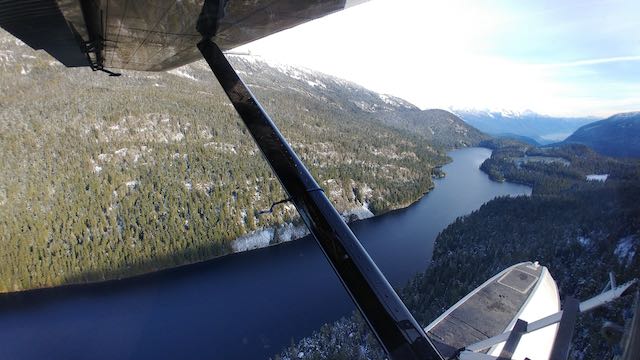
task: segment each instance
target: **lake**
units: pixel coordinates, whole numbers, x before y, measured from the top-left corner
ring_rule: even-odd
[[[49,289],[0,296],[0,359],[218,359],[266,359],[294,341],[310,334],[324,323],[333,321],[350,313],[355,308],[313,238],[307,237],[296,241],[275,246],[227,256],[206,262],[129,279],[96,284]],[[437,180],[435,189],[410,207],[377,217],[352,224],[352,229],[394,287],[400,288],[416,273],[425,270],[429,263],[437,234],[458,217],[469,213],[495,197],[509,195],[530,195],[532,189],[522,185],[493,182],[478,167],[491,153],[491,149],[471,148],[450,152],[453,162],[443,167],[447,177]]]

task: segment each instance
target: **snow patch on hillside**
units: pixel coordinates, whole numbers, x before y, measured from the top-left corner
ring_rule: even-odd
[[[12,63],[15,62],[15,58],[14,53],[12,50],[0,50],[0,62],[8,63]]]
[[[175,69],[168,71],[168,73],[194,81],[198,81],[199,80],[192,75],[188,73],[183,69],[182,68],[178,68],[176,69]]]
[[[178,142],[182,140],[183,138],[184,140],[184,134],[179,132],[175,134],[174,135],[172,138],[174,141]]]
[[[267,229],[259,230],[240,237],[234,240],[231,245],[234,252],[240,252],[254,249],[261,248],[268,246],[273,238],[275,230],[274,228],[269,228]]]
[[[244,235],[232,241],[231,246],[234,253],[266,247],[274,244],[296,240],[305,236],[309,235],[309,231],[304,224],[296,225],[290,223],[286,223],[279,226],[257,230],[246,235]],[[346,221],[353,221],[373,217],[374,215],[369,209],[366,201],[362,207],[351,209],[342,214]]]
[[[378,94],[379,97],[383,102],[396,108],[404,108],[411,109],[413,106],[409,103],[402,99],[398,98],[397,97],[385,94]]]
[[[605,182],[607,179],[609,175],[610,174],[589,174],[591,175],[586,175],[586,180],[589,181],[596,181]]]
[[[376,111],[376,109],[375,105],[367,103],[368,102],[362,101],[352,101],[355,105],[363,111],[372,113]]]
[[[591,243],[591,239],[587,237],[579,236],[577,238],[578,243],[582,246],[584,247],[588,247]]]
[[[620,239],[617,244],[614,253],[618,258],[619,263],[625,266],[629,266],[633,260],[635,256],[636,252],[636,236],[632,235]]]
[[[307,79],[306,81],[308,85],[312,86],[313,87],[318,87],[327,88],[327,86],[319,80],[313,81]]]
[[[309,232],[305,225],[294,225],[290,223],[286,223],[277,229],[277,234],[279,242],[286,242],[298,239],[303,237],[309,234]]]
[[[349,221],[352,220],[360,220],[369,218],[374,217],[374,214],[369,210],[369,205],[366,201],[362,206],[363,207],[356,208],[346,211],[342,214],[345,219]]]

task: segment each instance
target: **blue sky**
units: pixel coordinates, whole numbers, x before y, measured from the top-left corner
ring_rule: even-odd
[[[545,0],[521,1],[474,0],[452,1],[408,0],[373,0],[239,48],[273,61],[304,66],[354,81],[374,90],[402,97],[423,108],[478,108],[522,110],[527,109],[552,115],[575,116],[589,115],[606,116],[618,112],[640,110],[640,0],[581,1]]]

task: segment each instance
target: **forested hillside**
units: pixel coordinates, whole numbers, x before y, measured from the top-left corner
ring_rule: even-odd
[[[531,186],[535,195],[552,195],[584,188],[593,188],[601,185],[596,181],[586,181],[589,175],[606,175],[607,185],[615,184],[619,181],[638,182],[637,161],[625,161],[600,155],[586,146],[573,144],[554,147],[546,147],[538,148],[512,141],[497,140],[483,141],[483,146],[497,149],[488,160],[483,163],[481,167],[493,180],[502,181],[506,180]]]
[[[499,140],[484,144],[495,148],[493,155],[481,167],[495,178],[533,185],[532,197],[499,198],[489,202],[471,214],[460,218],[450,225],[437,237],[430,267],[399,292],[401,296],[420,324],[426,326],[457,301],[492,276],[507,267],[522,261],[538,261],[548,268],[558,285],[562,300],[569,295],[585,300],[600,293],[607,281],[609,271],[614,271],[619,284],[640,276],[640,194],[640,161],[622,161],[598,155],[584,146],[568,146],[551,149],[538,149],[519,142]],[[283,351],[277,358],[289,359],[300,357],[306,359],[383,359],[384,355],[358,314],[325,326],[316,333]],[[610,359],[613,352],[599,332],[604,320],[622,321],[622,309],[633,300],[627,298],[605,308],[580,316],[574,336],[571,359]]]
[[[0,292],[117,278],[207,259],[233,251],[235,238],[262,229],[299,221],[291,204],[276,206],[274,213],[258,216],[258,212],[286,196],[205,64],[197,63],[165,73],[126,73],[116,78],[85,69],[66,69],[43,52],[35,52],[6,33],[0,32]],[[392,124],[382,120],[396,112],[422,113],[413,105],[322,74],[286,67],[275,67],[250,59],[232,58],[233,62],[342,213],[360,210],[377,214],[412,203],[431,188],[433,169],[447,161],[445,149],[476,144],[485,137],[467,126],[448,133],[436,116],[419,131],[407,131],[399,117]],[[281,239],[277,231],[267,243]],[[442,124],[451,122],[450,115],[444,114]],[[437,143],[429,140],[436,138],[447,140]]]
[[[640,112],[628,112],[614,115],[604,120],[594,122],[581,127],[565,140],[564,143],[573,144],[583,144],[588,146],[598,152],[607,156],[624,157],[632,157],[636,158],[640,157]]]

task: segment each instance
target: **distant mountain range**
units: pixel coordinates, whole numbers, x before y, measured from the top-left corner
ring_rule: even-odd
[[[258,57],[250,56],[230,56],[229,59],[240,75],[254,93],[265,99],[273,98],[276,94],[291,99],[296,99],[298,103],[319,102],[324,105],[324,112],[327,108],[343,115],[356,113],[361,116],[396,129],[420,136],[432,145],[449,149],[476,145],[490,137],[449,111],[437,109],[423,110],[403,99],[390,95],[377,93],[354,83],[329,75],[312,70],[283,64],[269,63]],[[202,60],[170,71],[169,73],[195,82],[202,81],[211,81],[210,69]],[[304,111],[320,111],[320,108],[310,109],[303,108]],[[280,112],[280,108],[271,111]]]
[[[354,83],[329,75],[307,69],[279,64],[270,64],[251,56],[232,56],[230,60],[253,91],[265,98],[273,97],[273,93],[290,93],[302,99],[306,102],[310,100],[319,101],[339,112],[364,114],[366,118],[382,123],[390,127],[420,136],[430,144],[448,149],[477,145],[489,137],[466,123],[456,115],[448,111],[437,109],[422,110],[416,106],[398,97],[374,92]],[[197,78],[211,76],[205,63],[199,62],[180,68],[183,72],[188,71],[190,77]]]
[[[531,143],[531,140],[536,143],[543,144],[548,144],[564,140],[568,136],[581,126],[594,121],[598,120],[598,118],[590,117],[555,117],[539,114],[529,110],[521,112],[505,110],[500,111],[488,110],[464,109],[451,109],[451,111],[467,123],[483,132],[496,136],[513,138],[524,137],[528,138],[526,142]]]
[[[594,122],[583,126],[578,129],[562,143],[567,144],[583,144],[604,155],[619,157],[640,157],[640,112],[629,112],[614,115],[604,120]]]

